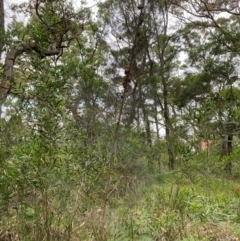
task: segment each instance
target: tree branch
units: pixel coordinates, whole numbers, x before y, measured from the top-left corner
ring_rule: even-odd
[[[41,58],[43,58],[47,56],[51,56],[58,55],[61,53],[61,48],[60,43],[56,41],[56,42],[52,43],[51,49],[48,49],[50,50],[44,52],[36,43],[32,42],[33,43],[28,43],[20,44],[14,47],[9,51],[7,52],[5,60],[5,65],[3,78],[0,85],[0,118],[2,113],[2,112],[1,108],[8,95],[10,92],[12,83],[14,79],[14,72],[13,70],[14,64],[17,58],[22,54],[26,52],[33,51],[34,51],[39,54]]]

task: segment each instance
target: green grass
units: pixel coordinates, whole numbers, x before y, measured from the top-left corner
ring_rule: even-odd
[[[240,236],[240,179],[238,174],[238,166],[236,166],[234,176],[228,177],[222,173],[221,167],[208,162],[208,168],[198,161],[191,163],[187,163],[176,170],[171,172],[166,171],[160,174],[144,178],[132,177],[128,179],[121,177],[122,181],[116,182],[112,187],[114,191],[109,197],[109,205],[107,209],[107,217],[104,227],[106,241],[176,241],[193,241],[200,240],[204,241],[221,240],[228,241],[239,240]],[[101,231],[102,205],[101,195],[91,192],[87,194],[81,191],[81,185],[54,188],[50,186],[41,193],[36,191],[24,196],[17,195],[11,199],[8,209],[2,212],[0,220],[0,237],[5,241],[9,236],[13,241],[62,240],[67,241],[88,240],[99,240]]]
[[[127,208],[128,202],[117,208],[113,211],[115,219],[115,223],[108,231],[108,240],[203,240],[237,240],[240,236],[240,228],[238,227],[240,220],[240,187],[238,179],[232,180],[224,176],[220,177],[203,171],[190,173],[189,175],[179,170],[174,172],[164,174],[159,182],[147,187],[140,200],[135,203],[134,207]]]

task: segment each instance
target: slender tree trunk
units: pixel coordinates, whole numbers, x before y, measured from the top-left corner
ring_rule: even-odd
[[[4,18],[4,0],[0,0],[0,59],[1,61],[1,57],[4,45],[4,35],[5,31],[4,24],[5,23]],[[0,89],[0,118],[1,120],[2,112],[2,103],[4,102],[5,98],[5,94],[3,89]],[[0,84],[0,88],[2,88],[2,84]]]
[[[175,157],[174,156],[174,150],[172,144],[172,135],[171,131],[172,129],[172,125],[169,110],[170,104],[169,106],[168,99],[168,87],[169,87],[167,82],[170,76],[169,75],[171,69],[170,64],[173,59],[175,56],[176,52],[171,55],[167,57],[167,49],[169,42],[170,41],[160,41],[160,38],[157,39],[158,57],[160,62],[159,71],[159,75],[161,79],[163,90],[163,100],[159,101],[161,109],[162,109],[165,126],[165,136],[167,144],[167,149],[169,161],[169,170],[173,170],[174,168]],[[156,34],[160,36],[161,35],[166,37],[167,40],[168,36],[168,28],[169,24],[168,7],[167,1],[163,1],[164,5],[162,9],[163,13],[163,17],[162,21],[163,27],[162,32],[159,32],[159,30],[157,27],[157,22],[155,26],[153,25]]]
[[[138,86],[136,82],[134,85],[134,89],[133,87],[131,98],[132,98],[131,103],[131,108],[130,115],[127,121],[127,124],[126,125],[128,129],[133,123],[134,121],[134,119],[136,116],[137,101],[136,94],[137,90],[137,86]]]
[[[158,120],[158,116],[157,105],[156,96],[154,99],[154,116],[156,129],[157,135],[157,140],[161,139],[160,138],[159,129]]]
[[[148,144],[151,150],[152,144],[152,140],[151,133],[150,122],[148,116],[148,110],[146,109],[145,102],[142,90],[141,85],[139,85],[139,89],[140,105],[141,111],[142,109],[144,123],[145,127],[146,139]],[[150,171],[153,171],[153,157],[150,153],[150,155],[148,155],[148,166]]]
[[[151,133],[150,127],[150,123],[148,117],[147,111],[146,110],[144,105],[142,109],[143,111],[144,120],[145,124],[145,128],[147,140],[147,143],[150,145],[148,146],[152,146]]]
[[[4,35],[5,31],[4,24],[5,23],[4,18],[4,1],[2,0],[0,0],[0,57],[1,59],[1,54],[3,49],[4,43]]]
[[[144,121],[145,125],[145,129],[147,142],[151,150],[152,145],[151,132],[150,126],[150,122],[149,120],[147,111],[144,104],[143,104],[142,108]],[[150,152],[148,156],[148,163],[149,171],[153,171],[153,157]]]
[[[165,127],[166,137],[167,147],[169,162],[169,170],[173,170],[174,169],[174,165],[175,161],[173,147],[171,141],[172,143],[171,136],[171,123],[169,111],[168,97],[168,93],[167,84],[163,76],[163,97],[164,111],[163,109],[164,115]]]
[[[222,155],[225,156],[229,156],[232,152],[232,146],[233,136],[234,135],[230,134],[227,136],[227,140],[226,138],[223,139],[222,148]],[[230,159],[226,164],[224,170],[225,168],[226,173],[231,174],[232,172],[232,163]]]

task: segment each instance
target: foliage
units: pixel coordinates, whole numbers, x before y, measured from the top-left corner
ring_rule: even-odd
[[[12,6],[15,14],[5,31],[1,25],[1,56],[6,60],[1,62],[0,107],[2,107],[0,128],[0,240],[143,240],[237,240],[240,236],[238,225],[240,221],[239,168],[239,21],[233,0],[231,10],[225,0],[215,4],[216,9],[202,1],[193,6],[194,1],[144,1],[140,4],[131,0],[102,2],[91,9],[82,2],[79,11],[71,1],[34,1]],[[229,14],[221,18],[218,13],[226,10]],[[230,162],[231,172],[224,171]],[[201,149],[201,143],[207,143],[205,150]],[[195,14],[195,19],[190,19],[189,13]],[[179,22],[186,14],[189,18]],[[19,19],[20,15],[24,16],[24,22]]]

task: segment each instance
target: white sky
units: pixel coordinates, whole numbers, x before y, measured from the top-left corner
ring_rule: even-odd
[[[13,4],[20,4],[26,2],[28,2],[28,0],[4,0],[5,16],[5,23],[6,25],[10,23],[12,18],[14,14],[15,13],[10,10],[10,6]],[[97,4],[98,3],[102,1],[103,0],[86,0],[87,4],[87,6],[93,10]],[[76,6],[74,7],[79,8],[81,5],[81,1],[79,0],[70,0],[73,2],[73,6]],[[23,20],[24,21],[24,17],[18,14],[19,20]],[[23,19],[21,19],[22,17]]]

